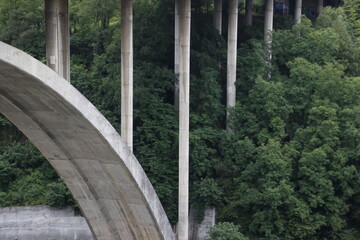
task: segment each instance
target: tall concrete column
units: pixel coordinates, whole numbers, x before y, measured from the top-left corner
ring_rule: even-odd
[[[272,38],[273,22],[273,18],[274,0],[266,0],[265,18],[264,29],[264,37],[265,51],[266,63],[269,64],[271,63],[272,54],[271,53]]]
[[[55,71],[62,77],[69,81],[70,81],[70,48],[69,25],[68,4],[68,0],[45,0],[45,14],[46,36],[46,60],[49,67]]]
[[[245,22],[246,26],[252,26],[253,12],[253,0],[246,0],[245,18]]]
[[[295,24],[299,24],[301,21],[302,5],[302,0],[296,0],[295,3],[295,9],[294,16]]]
[[[121,0],[121,135],[127,144],[132,150],[133,146],[133,19],[132,0]]]
[[[235,106],[236,98],[236,84],[235,86],[236,79],[236,75],[237,53],[237,46],[238,24],[238,0],[229,0],[228,21],[228,39],[227,62],[227,108],[231,108]],[[228,116],[229,118],[229,113],[227,113],[227,131],[232,132],[228,125],[229,121]]]
[[[175,26],[174,49],[174,72],[177,79],[178,80],[179,80],[179,74],[180,68],[179,70],[180,60],[180,47],[179,30],[180,32],[179,21],[180,21],[179,8],[180,0],[175,0]],[[174,104],[176,109],[180,108],[179,107],[179,85],[178,81],[176,83],[175,81],[174,92]]]
[[[214,0],[214,26],[219,32],[220,35],[222,32],[222,7],[223,1],[221,0]]]
[[[180,37],[179,35],[180,43],[180,63],[179,86],[179,193],[178,240],[188,240],[189,236],[189,223],[188,219],[189,213],[189,117],[190,83],[190,38],[191,16],[191,0],[180,0],[179,10],[180,14]]]
[[[324,0],[318,0],[317,12],[319,16],[321,13],[322,13],[324,5]]]

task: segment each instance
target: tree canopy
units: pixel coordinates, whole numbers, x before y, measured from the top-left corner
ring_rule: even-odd
[[[253,27],[241,28],[241,40],[238,45],[237,104],[230,112],[233,133],[225,132],[226,106],[226,35],[220,36],[212,25],[213,2],[194,0],[192,12],[191,55],[190,179],[191,183],[190,197],[192,205],[201,210],[207,207],[217,207],[217,221],[227,223],[219,224],[210,231],[209,240],[242,239],[295,239],[338,239],[351,240],[360,238],[360,94],[360,50],[357,0],[347,0],[343,8],[326,8],[315,24],[303,16],[301,24],[293,25],[287,16],[276,16],[272,50],[273,58],[270,66],[265,63],[262,39],[262,17],[255,17]],[[178,113],[174,106],[174,85],[176,78],[173,72],[174,6],[173,1],[161,0],[157,1],[135,0],[134,5],[134,152],[152,182],[172,224],[177,223]],[[120,131],[120,41],[119,2],[114,0],[71,0],[70,4],[71,22],[71,83],[98,108],[116,128]],[[9,121],[0,117],[0,206],[36,204],[49,204],[55,206],[75,205],[71,195],[51,167],[34,147]],[[41,60],[45,59],[43,1],[3,0],[0,4],[0,40],[15,46]],[[262,14],[261,1],[256,1],[255,13]],[[241,1],[240,12],[244,12],[244,5]],[[223,18],[226,25],[226,11]]]

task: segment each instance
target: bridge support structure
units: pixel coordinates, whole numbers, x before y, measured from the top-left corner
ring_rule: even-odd
[[[322,12],[324,7],[324,0],[318,0],[317,13],[319,16]]]
[[[223,0],[214,0],[214,25],[215,29],[217,29],[220,35],[222,32],[222,10]]]
[[[228,29],[227,64],[227,100],[226,104],[228,109],[235,106],[236,98],[236,77],[237,55],[237,46],[238,24],[238,0],[229,0],[228,17]],[[227,111],[227,131],[231,132],[232,131],[229,127],[229,114]]]
[[[272,53],[271,52],[272,38],[273,24],[274,4],[274,0],[266,0],[265,13],[264,30],[264,34],[265,54],[265,60],[267,64],[271,64]]]
[[[45,14],[46,36],[46,61],[48,66],[56,72],[62,77],[69,81],[70,81],[70,48],[69,25],[68,0],[45,0]]]
[[[175,240],[171,226],[156,194],[150,182],[142,168],[130,149],[117,132],[99,111],[77,90],[68,82],[53,71],[32,57],[19,50],[0,42],[0,113],[14,123],[42,153],[54,168],[67,186],[78,203],[87,221],[96,240],[141,240],[145,239],[160,240]]]
[[[132,151],[133,148],[133,17],[132,0],[121,0],[121,135]]]
[[[179,0],[179,12],[180,16],[179,21],[179,42],[180,40],[179,63],[179,188],[178,231],[178,240],[189,240],[189,122],[190,100],[190,39],[191,17],[191,0]]]
[[[302,0],[296,0],[295,5],[295,9],[294,16],[295,24],[299,24],[301,22],[302,6]]]

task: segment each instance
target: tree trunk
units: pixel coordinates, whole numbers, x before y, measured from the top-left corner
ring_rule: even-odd
[[[214,0],[214,26],[219,32],[220,35],[222,32],[222,7],[223,1],[221,0]]]
[[[180,43],[180,64],[179,87],[179,211],[178,234],[178,240],[188,240],[189,232],[188,216],[189,214],[189,120],[190,80],[189,76],[190,72],[190,44],[191,10],[191,0],[180,0],[179,12],[180,14],[180,37],[179,35]]]
[[[272,40],[273,20],[273,9],[274,1],[272,0],[266,0],[265,20],[264,27],[264,35],[265,53],[266,63],[269,64],[271,63],[272,54],[271,51]]]
[[[246,7],[245,11],[246,13],[245,12],[246,17],[245,22],[246,26],[252,26],[253,12],[253,0],[246,0]]]
[[[122,0],[121,3],[121,135],[124,140],[132,151],[133,145],[133,33],[132,16],[133,18],[132,9],[132,0]]]
[[[295,10],[294,15],[295,24],[299,24],[301,21],[302,5],[302,0],[296,0],[295,6]]]
[[[236,84],[235,86],[236,78],[236,74],[237,52],[237,44],[238,22],[238,0],[229,0],[229,5],[228,28],[228,40],[227,63],[227,109],[228,107],[227,116],[227,132],[233,132],[229,126],[229,109],[235,107],[236,97]]]
[[[69,81],[70,81],[70,41],[69,32],[70,30],[69,25],[68,4],[68,0],[45,0],[45,14],[46,36],[46,57],[47,65],[56,72],[62,77]]]

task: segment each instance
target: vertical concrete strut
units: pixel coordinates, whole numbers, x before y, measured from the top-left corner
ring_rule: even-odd
[[[178,234],[178,240],[188,240],[189,230],[188,232],[189,198],[189,102],[190,80],[189,76],[190,74],[190,38],[191,16],[191,0],[180,0],[179,10],[180,14],[180,37],[179,35],[180,43],[180,64],[179,87],[179,199]]]
[[[133,145],[133,29],[132,0],[121,0],[121,135],[122,137],[130,148],[132,151]]]
[[[264,29],[264,35],[265,53],[266,63],[269,64],[271,63],[272,54],[271,51],[272,40],[273,20],[273,14],[274,0],[266,0],[265,18]]]
[[[180,32],[179,21],[180,16],[179,13],[179,5],[180,0],[175,0],[175,21],[174,46],[174,72],[177,79],[176,83],[175,81],[174,92],[174,104],[176,109],[180,108],[179,107],[179,82],[178,84],[179,78],[179,71],[180,71],[179,67],[180,57],[179,58],[180,53],[180,49],[179,30]]]
[[[231,108],[235,106],[236,98],[236,84],[235,86],[236,78],[236,74],[237,52],[237,45],[238,23],[238,0],[229,0],[228,28],[228,40],[227,63],[227,108]],[[231,130],[228,125],[229,125],[229,113],[227,113],[227,130],[231,132]]]
[[[62,77],[69,81],[70,81],[70,48],[69,25],[68,4],[68,0],[45,0],[45,14],[46,36],[46,60],[49,67],[55,71]]]
[[[222,32],[222,7],[223,1],[221,0],[214,0],[214,25],[215,29],[217,29],[220,35]]]
[[[245,22],[246,26],[252,26],[252,22],[253,8],[253,0],[246,0],[245,18]]]
[[[324,4],[324,0],[318,0],[317,12],[319,16],[321,13],[322,13]]]
[[[295,6],[295,10],[294,15],[295,24],[299,24],[301,21],[302,5],[302,0],[296,0]]]

